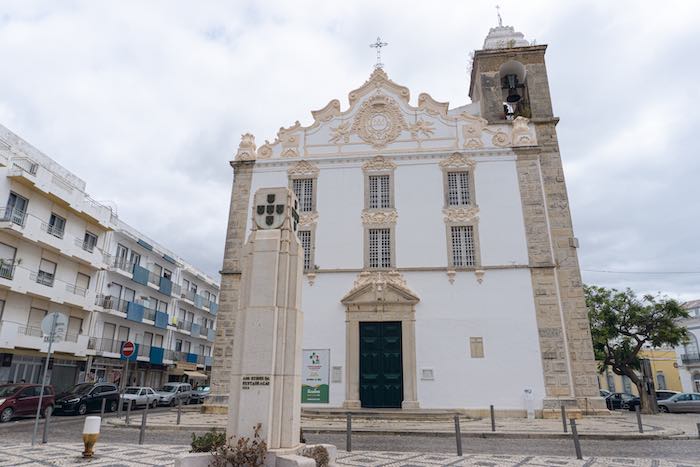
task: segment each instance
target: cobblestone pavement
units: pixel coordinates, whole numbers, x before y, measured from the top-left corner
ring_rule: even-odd
[[[353,418],[353,432],[454,433],[454,423],[452,419],[440,420],[412,420]],[[583,435],[594,435],[605,437],[613,435],[635,437],[639,435],[635,413],[622,412],[606,416],[586,417],[577,421],[578,432]],[[697,437],[696,423],[700,421],[700,417],[689,414],[661,414],[643,416],[643,425],[645,434],[658,437]],[[533,420],[514,418],[502,418],[497,420],[496,429],[498,433],[505,433],[539,435],[558,435],[563,433],[562,420],[540,419]],[[193,412],[182,412],[180,429],[189,429],[206,430],[211,428],[224,429],[226,422],[226,415],[204,414]],[[344,418],[323,419],[313,418],[302,418],[302,428],[308,432],[319,431],[323,432],[346,431],[346,422]],[[462,418],[460,423],[462,434],[479,433],[487,434],[491,432],[490,419],[478,419]],[[179,429],[176,425],[176,411],[152,415],[148,417],[148,426],[166,429]],[[113,418],[105,422],[116,426],[124,426],[123,419]]]
[[[459,457],[454,455],[414,453],[380,452],[338,452],[338,465],[346,465],[368,467],[395,467],[470,466],[506,467],[527,466],[557,467],[592,466],[604,466],[665,467],[698,466],[700,463],[693,463],[669,461],[662,461],[651,459],[609,458],[586,458],[582,460],[560,457],[513,456],[509,455],[484,455],[478,454]]]
[[[388,467],[479,466],[494,467],[507,466],[511,467],[522,466],[574,467],[574,466],[679,467],[700,466],[700,463],[649,459],[615,458],[592,457],[579,460],[563,457],[511,455],[493,455],[473,454],[460,457],[448,454],[434,453],[359,451],[349,453],[340,450],[336,464],[346,466],[373,467]],[[0,447],[0,466],[71,466],[82,465],[110,467],[155,466],[173,466],[176,458],[187,451],[186,446],[160,445],[151,445],[145,446],[121,444],[100,445],[98,441],[95,450],[95,457],[91,459],[83,459],[80,454],[83,448],[81,443],[61,444],[32,447],[28,445],[20,445]]]

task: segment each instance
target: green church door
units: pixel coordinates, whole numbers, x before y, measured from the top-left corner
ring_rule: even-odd
[[[402,331],[401,322],[360,322],[359,326],[360,336],[360,398],[362,407],[371,408],[400,408],[403,400],[402,349]]]

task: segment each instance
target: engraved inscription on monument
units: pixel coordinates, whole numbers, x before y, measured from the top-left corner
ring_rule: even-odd
[[[253,386],[270,386],[270,376],[243,376],[241,380],[241,389],[244,390],[250,389]]]

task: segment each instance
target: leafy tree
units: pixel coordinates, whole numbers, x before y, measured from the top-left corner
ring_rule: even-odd
[[[623,291],[596,286],[584,286],[596,360],[601,362],[599,370],[602,374],[608,366],[616,374],[628,377],[636,386],[640,395],[640,404],[642,413],[652,413],[656,410],[643,386],[639,353],[643,347],[676,346],[686,341],[688,337],[686,328],[678,324],[678,320],[689,316],[687,311],[676,301],[664,296],[645,295],[640,298],[630,289]]]

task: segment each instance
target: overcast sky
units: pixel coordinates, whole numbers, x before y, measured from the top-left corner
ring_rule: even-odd
[[[495,1],[232,1],[0,1],[0,122],[85,180],[93,198],[116,203],[122,219],[214,276],[221,264],[231,184],[231,160],[243,132],[253,131],[259,145],[296,120],[311,124],[311,112],[337,97],[347,109],[347,93],[367,80],[376,57],[369,45],[379,34],[389,45],[382,56],[389,78],[410,88],[413,105],[421,91],[454,107],[468,103],[468,58],[496,23]],[[669,272],[700,271],[698,199],[700,195],[698,141],[700,109],[700,2],[582,1],[501,1],[503,21],[539,44],[548,44],[547,63],[559,136],[584,280],[588,283],[666,293],[678,299],[700,298],[700,274],[673,274]],[[622,271],[626,273],[601,273],[593,270]]]

